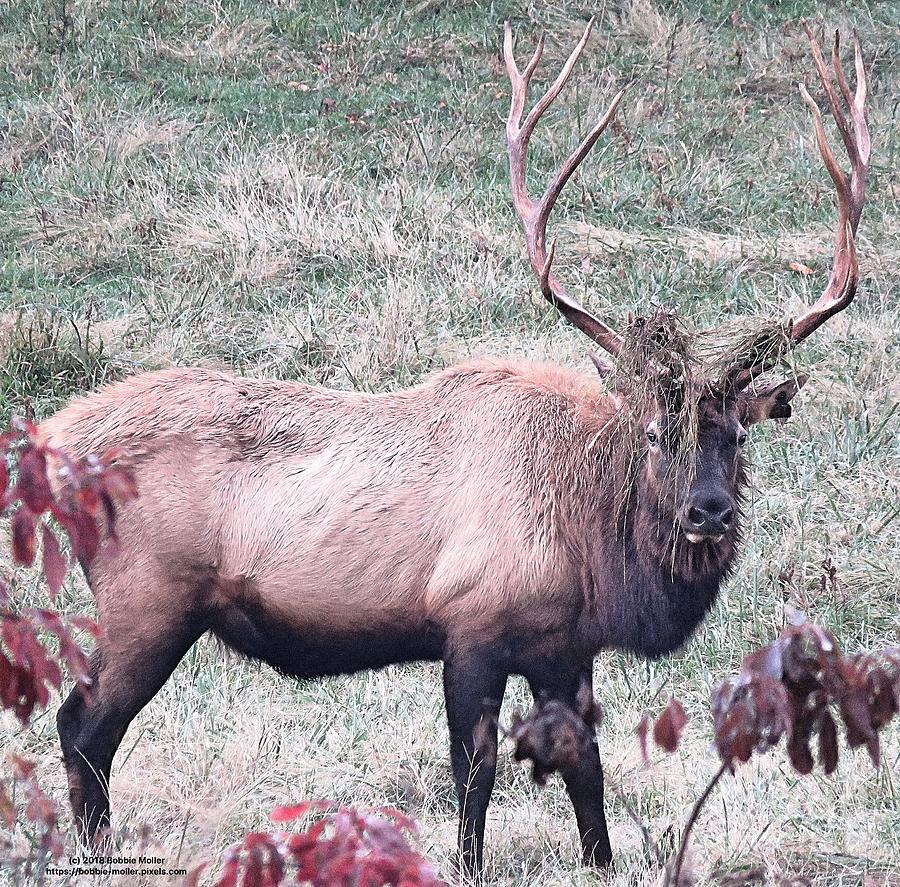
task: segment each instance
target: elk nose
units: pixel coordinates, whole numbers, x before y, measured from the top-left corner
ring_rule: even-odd
[[[734,518],[734,507],[731,501],[722,497],[711,497],[704,500],[692,503],[687,510],[686,530],[707,535],[719,535],[725,533],[730,527]]]

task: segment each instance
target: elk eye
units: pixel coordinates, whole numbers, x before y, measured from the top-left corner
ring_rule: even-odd
[[[648,442],[652,445],[656,445],[658,442],[658,434],[652,429],[648,429],[646,432],[646,437]]]
[[[742,430],[738,434],[737,438],[737,442],[739,447],[743,447],[747,442],[748,436],[747,432]]]

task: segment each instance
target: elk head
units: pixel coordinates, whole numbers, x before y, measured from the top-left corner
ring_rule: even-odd
[[[838,216],[833,269],[826,289],[808,312],[783,322],[763,324],[743,341],[720,345],[715,360],[697,358],[697,334],[688,333],[673,315],[659,313],[630,323],[623,336],[586,310],[551,272],[556,242],[547,247],[545,227],[561,190],[612,120],[623,96],[621,90],[536,200],[529,197],[525,179],[527,146],[539,120],[565,85],[589,38],[593,19],[553,83],[523,119],[528,87],[544,48],[543,36],[523,72],[514,61],[510,24],[505,24],[504,57],[513,92],[506,128],[513,205],[525,233],[529,261],[545,298],[613,359],[590,355],[600,373],[612,377],[612,392],[627,441],[617,437],[613,445],[628,450],[635,469],[629,476],[630,494],[670,516],[672,529],[679,528],[690,543],[717,542],[726,534],[736,533],[736,518],[745,471],[741,453],[750,425],[768,419],[784,419],[791,415],[790,401],[808,378],[798,373],[785,380],[770,381],[771,371],[783,365],[785,356],[811,333],[852,301],[859,281],[855,237],[864,202],[871,142],[865,118],[866,81],[858,40],[855,45],[856,93],[852,95],[841,66],[839,37],[836,32],[831,66],[841,94],[839,98],[818,44],[804,21],[817,71],[850,162],[849,182],[828,145],[820,110],[802,84],[800,90],[813,115],[817,144],[837,192]]]

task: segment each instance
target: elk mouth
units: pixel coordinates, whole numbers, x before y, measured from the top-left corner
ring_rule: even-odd
[[[724,534],[709,535],[693,532],[686,532],[685,535],[688,541],[693,544],[698,544],[704,542],[718,543],[724,538]]]

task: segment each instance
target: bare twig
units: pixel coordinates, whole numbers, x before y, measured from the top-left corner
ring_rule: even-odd
[[[727,763],[722,763],[706,787],[704,791],[695,803],[683,831],[673,873],[666,881],[667,887],[679,887],[681,880],[681,875],[687,848],[692,830],[697,821],[702,810],[716,785],[729,767]]]

